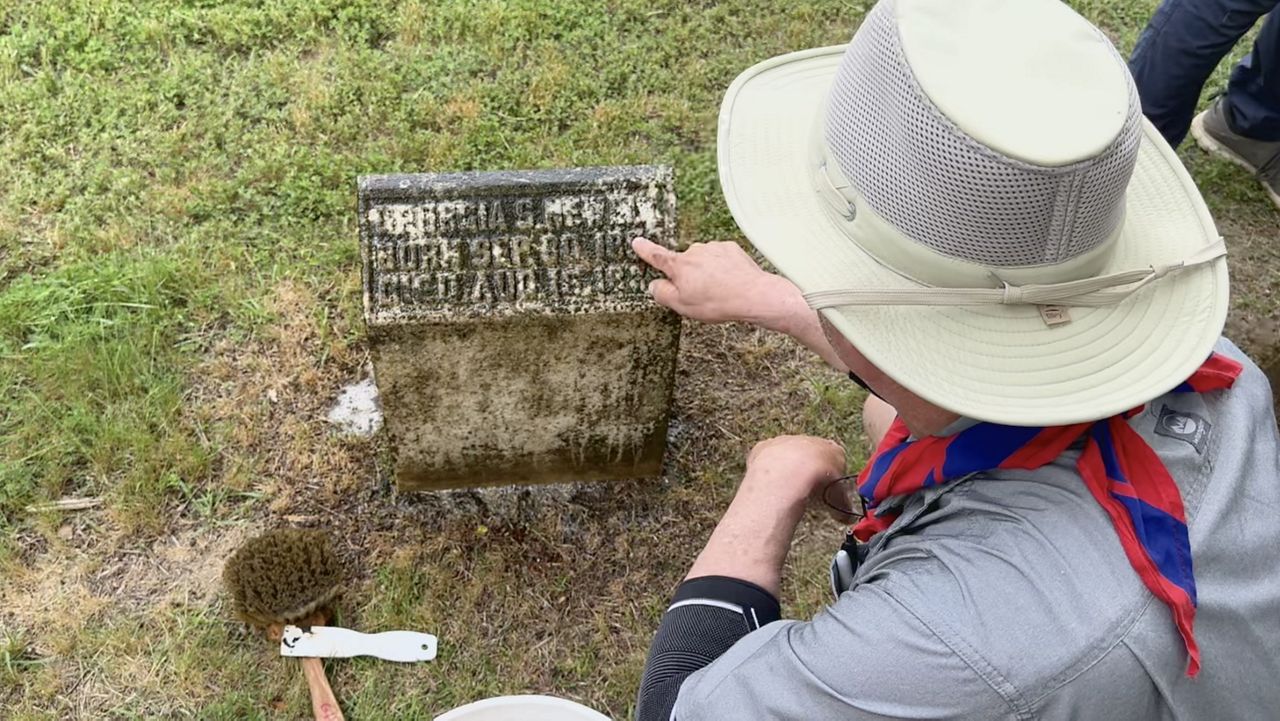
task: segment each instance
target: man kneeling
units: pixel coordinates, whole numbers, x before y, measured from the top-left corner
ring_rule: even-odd
[[[753,450],[737,495],[662,618],[638,694],[640,721],[718,719],[1274,719],[1280,695],[1280,451],[1266,378],[1221,333],[1227,308],[1226,250],[1196,188],[1170,148],[1144,119],[1125,63],[1101,33],[1057,0],[880,0],[849,45],[775,57],[745,72],[730,87],[720,119],[719,164],[726,200],[744,234],[783,275],[767,274],[733,243],[701,245],[679,254],[638,239],[635,251],[667,276],[650,288],[657,302],[703,322],[747,321],[790,334],[884,400],[870,400],[866,425],[878,448],[857,481],[869,515],[851,529],[831,568],[835,602],[809,622],[781,621],[779,573],[805,504],[844,471],[844,451],[828,441],[795,436],[765,441]]]

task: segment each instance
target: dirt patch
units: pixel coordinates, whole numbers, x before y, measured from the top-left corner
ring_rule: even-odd
[[[1224,333],[1247,353],[1268,374],[1280,410],[1280,298],[1280,234],[1277,230],[1276,212],[1268,206],[1237,208],[1234,214],[1219,213],[1220,230],[1228,242],[1232,289],[1231,308]]]
[[[89,586],[95,595],[111,599],[114,604],[133,609],[160,608],[173,605],[210,604],[220,592],[222,565],[241,543],[257,531],[257,523],[216,528],[190,528],[158,540],[148,548],[118,552],[90,577]]]
[[[319,479],[340,479],[359,474],[367,466],[359,444],[348,444],[337,438],[324,420],[329,404],[343,385],[359,376],[364,354],[343,342],[349,331],[345,320],[330,321],[316,310],[326,307],[323,299],[301,284],[286,281],[277,287],[267,308],[279,319],[250,341],[221,340],[212,347],[209,359],[193,373],[188,414],[199,427],[210,429],[213,442],[222,448],[216,462],[221,482],[232,489],[256,491],[277,498],[302,489],[337,491],[333,483],[322,483]]]
[[[1232,303],[1225,333],[1247,352],[1255,356],[1270,356],[1280,339],[1280,238],[1273,212],[1270,218],[1255,218],[1251,216],[1229,217],[1220,223],[1222,232],[1229,244],[1232,291]]]
[[[36,629],[52,615],[89,616],[109,606],[116,610],[127,610],[173,603],[207,603],[216,595],[220,581],[221,563],[246,535],[248,526],[221,529],[189,529],[159,540],[145,548],[117,548],[112,554],[102,555],[89,550],[63,546],[40,556],[26,571],[6,576],[7,583],[0,595],[0,616],[17,628]]]

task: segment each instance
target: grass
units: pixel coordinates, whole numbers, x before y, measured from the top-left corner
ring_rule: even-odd
[[[619,718],[628,715],[647,643],[667,596],[730,496],[749,444],[775,432],[806,432],[842,438],[859,458],[858,391],[820,368],[791,344],[742,328],[688,328],[682,352],[675,437],[666,481],[563,492],[404,497],[388,490],[376,443],[337,439],[320,418],[341,385],[359,377],[365,364],[354,221],[354,178],[363,173],[662,162],[676,166],[683,241],[739,237],[718,194],[714,145],[719,95],[738,71],[774,53],[846,41],[870,3],[826,0],[689,3],[670,0],[184,0],[0,0],[0,397],[0,705],[14,718],[293,718],[307,713],[306,692],[297,670],[229,620],[217,589],[221,561],[245,535],[277,523],[333,527],[353,571],[343,619],[367,630],[418,627],[441,635],[441,657],[434,664],[404,667],[359,660],[329,664],[336,691],[352,719],[421,717],[482,696],[531,691],[576,697]],[[1238,255],[1235,329],[1277,320],[1275,213],[1244,172],[1185,147],[1183,153]],[[835,530],[815,517],[802,527],[786,583],[787,611],[802,616],[823,602],[822,572]],[[1084,0],[1072,3],[1129,48],[1153,6],[1152,0]],[[26,509],[65,496],[101,497],[101,508],[73,514]],[[1225,63],[1205,91],[1225,85]]]

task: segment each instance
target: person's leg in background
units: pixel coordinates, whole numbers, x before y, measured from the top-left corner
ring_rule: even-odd
[[[1273,202],[1280,208],[1280,9],[1275,9],[1268,15],[1251,54],[1234,68],[1227,92],[1192,120],[1191,132],[1202,149],[1246,168],[1260,180]]]
[[[1280,9],[1275,9],[1280,3],[1272,1],[1273,9],[1267,17],[1250,54],[1233,69],[1225,98],[1225,110],[1231,129],[1241,136],[1262,141],[1280,141]]]
[[[1219,62],[1258,19],[1280,5],[1280,0],[1163,0],[1136,44],[1130,63],[1145,114],[1175,148],[1186,135],[1204,84]],[[1244,114],[1251,119],[1267,105],[1256,106],[1249,101],[1276,87],[1280,45],[1274,36],[1280,32],[1273,17],[1264,31],[1272,36],[1266,45],[1255,47],[1249,68],[1241,71],[1240,89],[1245,99]],[[1273,93],[1270,106],[1279,102]]]

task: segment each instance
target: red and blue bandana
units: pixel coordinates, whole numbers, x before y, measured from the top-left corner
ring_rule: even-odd
[[[951,436],[910,440],[906,426],[897,418],[858,478],[858,488],[870,513],[851,529],[854,536],[863,542],[889,526],[898,515],[893,511],[872,512],[887,498],[908,494],[993,469],[1034,469],[1050,463],[1083,436],[1086,441],[1076,467],[1089,490],[1111,520],[1127,558],[1148,589],[1170,608],[1189,655],[1187,674],[1195,677],[1201,664],[1193,632],[1196,592],[1186,517],[1179,489],[1155,451],[1127,421],[1142,408],[1099,421],[1052,427],[1020,427],[980,423]],[[1240,363],[1216,353],[1174,392],[1208,392],[1230,388],[1243,369]]]

